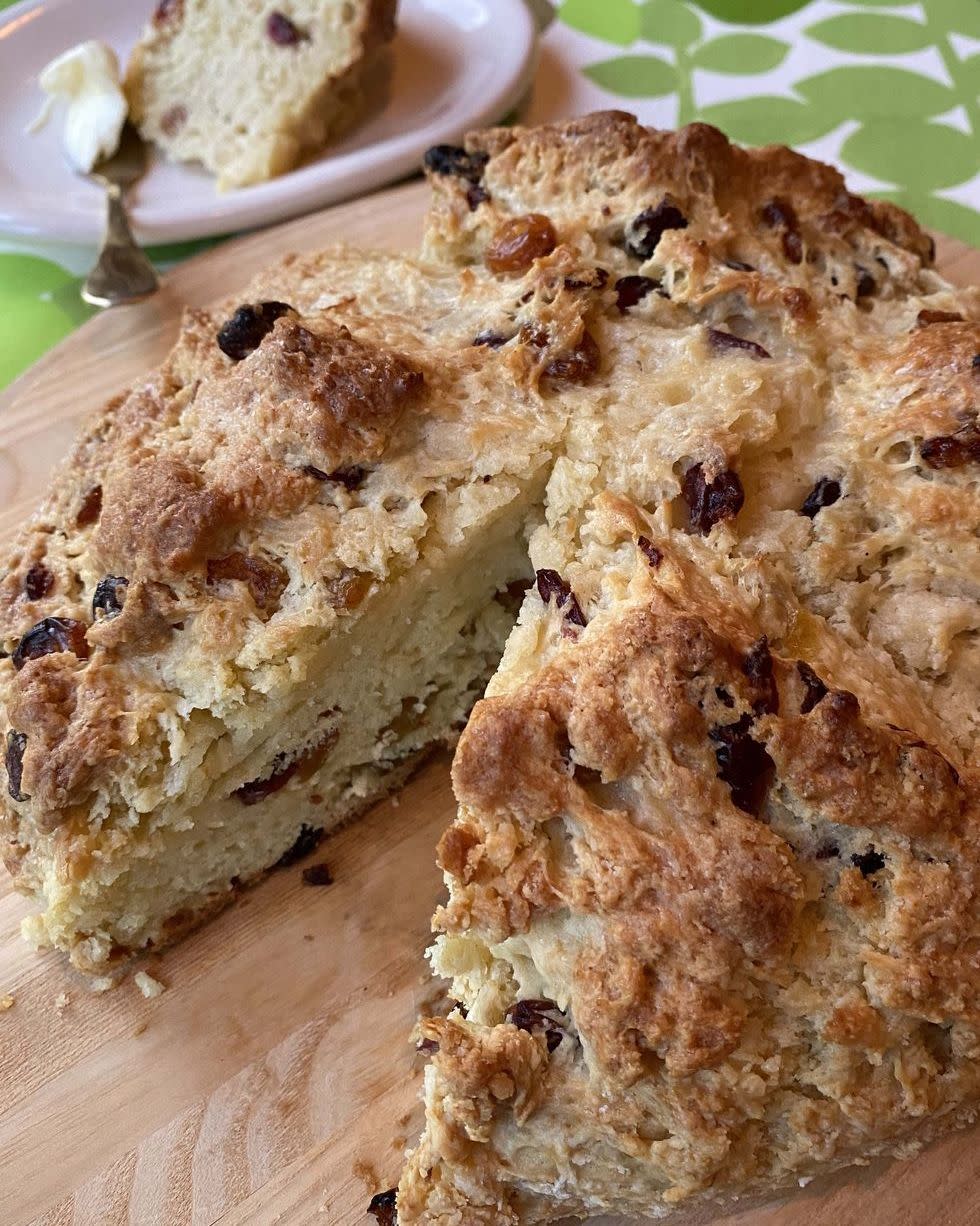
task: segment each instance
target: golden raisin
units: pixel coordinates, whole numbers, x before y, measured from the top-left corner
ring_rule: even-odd
[[[240,552],[234,552],[224,557],[209,560],[207,566],[207,576],[209,584],[225,580],[237,580],[246,584],[257,607],[268,613],[275,609],[288,582],[288,575],[284,567],[277,562]]]
[[[339,738],[340,732],[339,726],[328,730],[321,741],[307,750],[293,762],[293,768],[297,778],[304,782],[309,781],[319,770]]]
[[[969,463],[980,463],[980,430],[975,423],[968,423],[951,435],[929,437],[920,444],[920,454],[924,462],[933,469],[957,468]]]
[[[537,259],[544,258],[553,251],[557,243],[557,236],[551,221],[542,214],[533,213],[509,219],[497,229],[485,253],[485,266],[494,274],[520,274],[526,272]]]
[[[327,581],[327,595],[330,605],[337,610],[351,611],[360,605],[370,590],[372,583],[372,576],[346,567],[341,573]]]
[[[270,773],[265,777],[250,781],[234,791],[233,795],[246,805],[256,804],[283,788],[294,776],[305,783],[316,773],[339,738],[339,728],[329,728],[321,741],[290,760],[289,754],[284,752],[276,755],[272,762]],[[305,854],[315,846],[324,831],[320,830],[314,843],[300,854]],[[284,857],[279,864],[292,862]]]
[[[101,485],[96,485],[86,492],[76,516],[76,526],[81,527],[88,526],[96,522],[101,514],[103,493]]]
[[[601,361],[601,354],[597,343],[588,330],[584,330],[576,346],[572,350],[559,354],[546,364],[542,372],[542,378],[552,383],[565,384],[586,383],[598,371]]]
[[[961,313],[932,309],[923,309],[918,312],[917,319],[917,327],[923,327],[932,324],[956,322],[960,322],[964,319]]]

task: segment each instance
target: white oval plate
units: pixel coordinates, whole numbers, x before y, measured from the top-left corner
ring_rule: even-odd
[[[425,150],[432,144],[457,140],[467,129],[493,123],[514,107],[527,87],[533,66],[535,31],[525,0],[401,0],[390,95],[386,107],[316,159],[267,183],[219,193],[211,176],[198,166],[171,164],[155,155],[145,178],[133,189],[129,203],[137,236],[145,243],[175,241],[234,231],[275,221],[376,188],[418,169]],[[51,58],[82,40],[99,37],[114,47],[123,65],[156,0],[26,0],[0,14],[0,232],[92,243],[101,237],[104,209],[101,189],[72,172],[62,153],[58,115],[36,136],[24,132],[43,102],[36,75]]]

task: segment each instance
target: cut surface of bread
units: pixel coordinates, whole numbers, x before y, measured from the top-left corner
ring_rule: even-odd
[[[4,655],[0,669],[7,776],[2,851],[15,881],[44,908],[29,926],[35,940],[67,950],[76,966],[98,972],[127,954],[165,944],[256,876],[387,792],[424,748],[452,740],[497,662],[514,617],[507,586],[528,577],[526,545],[568,409],[557,393],[527,404],[519,362],[508,374],[470,340],[511,287],[460,276],[392,257],[337,252],[287,262],[221,308],[187,313],[177,345],[162,367],[110,404],[89,426],[51,485],[53,492],[9,556],[0,595]]]
[[[217,176],[218,188],[239,187],[269,179],[294,167],[304,156],[325,146],[359,121],[383,90],[387,73],[387,46],[394,34],[396,0],[287,0],[277,6],[255,0],[161,0],[143,36],[130,57],[124,83],[131,117],[144,137],[156,143],[172,161],[198,161]]]
[[[545,296],[579,295],[596,367],[551,473],[529,554],[536,574],[498,671],[463,732],[452,770],[460,814],[438,849],[450,899],[436,912],[432,962],[458,1008],[421,1022],[427,1124],[397,1191],[400,1226],[543,1223],[607,1212],[663,1218],[681,1207],[765,1193],[880,1153],[907,1155],[940,1132],[972,1121],[980,1103],[980,540],[980,307],[976,291],[950,289],[930,269],[930,242],[904,213],[848,195],[837,173],[783,149],[741,151],[703,125],[661,134],[609,113],[541,129],[492,130],[429,159],[436,194],[426,242],[428,255],[508,275],[504,256],[550,227],[558,244],[526,274]],[[498,362],[527,338],[501,320]],[[548,291],[546,264],[561,263]]]
[[[0,838],[14,881],[42,907],[31,931],[90,971],[168,940],[397,783],[429,744],[452,738],[499,660],[461,738],[452,773],[460,812],[439,846],[449,900],[436,912],[433,963],[459,1007],[424,1021],[426,1127],[397,1190],[400,1226],[520,1226],[609,1211],[662,1217],[687,1204],[767,1192],[879,1153],[903,1153],[974,1116],[980,1099],[980,869],[977,745],[980,726],[980,305],[976,291],[950,289],[932,269],[931,242],[902,210],[849,195],[837,173],[784,149],[739,150],[704,125],[662,134],[612,112],[546,128],[493,130],[427,156],[435,191],[422,261],[337,251],[287,261],[221,308],[189,314],[171,357],[92,422],[10,556],[0,586],[0,718],[8,774]]]

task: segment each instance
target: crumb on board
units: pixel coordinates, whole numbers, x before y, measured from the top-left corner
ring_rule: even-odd
[[[147,1029],[147,1024],[145,1021],[141,1021],[133,1028],[132,1037],[138,1037],[144,1033]]]
[[[328,886],[334,883],[334,879],[326,863],[318,863],[305,868],[302,872],[302,881],[304,885],[313,886]]]
[[[134,977],[134,982],[144,998],[150,999],[161,995],[165,989],[165,985],[145,971],[138,971]]]
[[[100,994],[112,989],[116,984],[116,979],[110,976],[102,976],[91,979],[88,984],[89,990],[94,993]]]
[[[55,1001],[55,1007],[59,1015],[64,1013],[70,1004],[71,1000],[70,995],[66,992],[61,992],[57,997]]]
[[[15,997],[11,994],[8,993],[0,997],[0,1012],[9,1010],[15,1005]]]

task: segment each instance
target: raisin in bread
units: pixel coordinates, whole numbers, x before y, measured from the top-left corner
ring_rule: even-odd
[[[436,196],[426,237],[429,254],[494,273],[558,311],[577,298],[593,370],[553,466],[529,554],[536,574],[498,671],[463,732],[452,771],[460,813],[438,849],[450,899],[436,912],[433,964],[459,1008],[424,1022],[426,1125],[397,1191],[400,1226],[515,1226],[608,1212],[666,1217],[678,1206],[762,1194],[877,1154],[908,1154],[939,1133],[972,1120],[980,1107],[980,781],[976,762],[980,727],[980,305],[976,291],[951,289],[931,270],[931,242],[902,211],[849,195],[837,173],[784,149],[738,150],[703,125],[661,134],[609,113],[539,130],[492,130],[428,158]],[[488,365],[535,345],[533,333],[502,316]]]
[[[219,189],[265,181],[294,167],[302,157],[323,147],[357,122],[383,89],[387,64],[387,46],[394,34],[396,0],[285,0],[281,6],[250,0],[160,0],[148,28],[129,59],[124,85],[132,118],[146,138],[155,142],[172,161],[198,161],[217,175]]]
[[[229,899],[243,885],[396,786],[423,750],[454,738],[499,657],[513,618],[506,587],[528,575],[526,543],[569,413],[558,371],[547,392],[528,401],[526,361],[488,364],[472,337],[511,300],[511,286],[393,258],[336,251],[287,261],[223,307],[187,314],[176,347],[161,367],[114,401],[90,424],[52,484],[52,493],[9,555],[0,589],[0,697],[7,777],[2,815],[2,853],[17,885],[43,908],[28,926],[33,940],[67,950],[75,966],[97,972],[128,954],[165,944]]]

